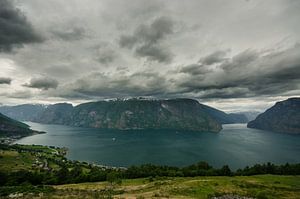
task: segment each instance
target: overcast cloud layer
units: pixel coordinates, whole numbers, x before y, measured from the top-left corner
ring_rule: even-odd
[[[221,0],[125,0],[121,0],[70,0],[66,1],[56,0],[0,0],[0,95],[2,104],[71,102],[75,104],[87,101],[114,98],[141,96],[159,98],[188,97],[227,111],[262,110],[270,106],[276,101],[300,95],[300,0],[232,0],[225,3]]]

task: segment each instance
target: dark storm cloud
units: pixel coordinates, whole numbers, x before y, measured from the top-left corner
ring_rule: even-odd
[[[148,72],[143,72],[141,73],[135,73],[131,75],[120,75],[110,76],[102,73],[98,73],[92,74],[87,77],[79,79],[73,84],[69,86],[71,91],[91,96],[114,97],[140,96],[155,96],[160,95],[166,91],[166,83],[165,78],[156,73]]]
[[[113,62],[118,56],[115,50],[115,48],[112,44],[105,42],[103,42],[93,47],[95,60],[102,64],[104,64],[106,65]]]
[[[223,62],[226,58],[225,57],[228,51],[228,50],[226,51],[217,51],[207,56],[200,59],[199,62],[200,63],[204,64],[205,65],[211,65],[217,63]]]
[[[67,101],[80,102],[80,100],[119,97],[142,96],[151,96],[159,98],[186,97],[222,102],[228,100],[228,102],[235,101],[231,106],[241,107],[243,97],[247,101],[245,106],[253,106],[248,101],[259,103],[256,99],[273,99],[279,96],[296,96],[300,94],[299,46],[291,47],[294,43],[300,42],[299,9],[299,0],[262,0],[257,7],[257,1],[229,1],[221,5],[218,0],[190,0],[186,2],[179,0],[164,1],[158,0],[130,0],[125,2],[118,0],[87,1],[73,0],[68,1],[54,0],[48,1],[26,0],[0,0],[0,53],[28,43],[41,41],[34,29],[45,38],[43,42],[27,46],[13,53],[2,53],[0,59],[0,77],[13,77],[11,85],[1,85],[0,93],[7,93],[1,99],[2,103],[27,102],[21,97],[27,97],[34,102]],[[46,78],[30,79],[33,73],[36,77],[45,76],[57,79],[50,81]],[[23,83],[27,83],[25,88],[19,86]]]
[[[246,68],[246,66],[250,64],[255,61],[256,61],[261,58],[259,52],[249,49],[248,49],[236,55],[230,60],[228,62],[224,61],[221,66],[224,70],[230,71],[231,69],[238,68]]]
[[[12,79],[7,77],[0,77],[0,84],[11,84]]]
[[[97,60],[98,61],[103,64],[107,64],[113,62],[113,60],[114,60],[116,56],[114,51],[111,51],[107,50],[109,51],[104,51],[100,54],[98,55]]]
[[[135,31],[132,35],[123,35],[120,37],[119,44],[120,46],[125,48],[134,49],[137,56],[149,58],[147,59],[151,60],[155,60],[159,62],[169,62],[172,58],[172,54],[168,48],[164,47],[161,43],[161,41],[174,32],[174,22],[170,18],[166,17],[159,17],[154,20],[150,25],[140,25]]]
[[[13,47],[17,46],[21,46],[24,44],[30,43],[41,42],[42,40],[40,36],[36,33],[32,26],[27,20],[21,11],[14,7],[11,0],[0,0],[0,52],[7,52],[11,51]]]
[[[247,97],[251,97],[253,96],[249,95],[249,91],[247,88],[229,87],[231,88],[215,89],[211,89],[207,90],[202,94],[201,94],[198,96],[202,99],[221,99],[236,98]]]
[[[185,73],[193,75],[203,75],[210,72],[211,70],[208,68],[200,64],[190,64],[192,65],[184,66],[180,71],[181,73]]]
[[[58,84],[58,81],[54,79],[46,77],[41,77],[37,78],[33,78],[29,81],[31,82],[23,85],[23,86],[27,87],[40,89],[45,90],[47,90],[51,88],[57,88]]]
[[[249,50],[242,52],[228,60],[224,60],[222,64],[221,62],[216,70],[210,71],[203,76],[203,72],[197,70],[202,67],[195,65],[185,67],[180,71],[189,75],[188,80],[184,80],[177,85],[184,90],[182,92],[188,92],[199,93],[202,98],[227,98],[250,97],[265,95],[282,95],[287,92],[293,90],[300,90],[300,45],[293,46],[294,47],[281,52],[277,52],[266,55],[261,54],[255,51]]]
[[[229,59],[224,60],[214,67],[210,65],[192,64],[180,68],[177,73],[173,72],[170,76],[153,72],[140,72],[129,74],[121,70],[114,73],[95,73],[81,78],[71,84],[64,88],[69,92],[65,92],[60,95],[82,95],[107,98],[116,97],[144,96],[165,97],[176,97],[191,96],[206,99],[219,99],[250,98],[264,96],[285,95],[287,92],[300,90],[300,46],[297,45],[292,48],[279,52],[275,52],[266,54],[250,50],[241,52]],[[173,74],[179,75],[175,78]]]
[[[53,34],[61,39],[68,41],[80,40],[86,36],[85,33],[85,29],[81,27],[75,27],[65,30],[53,30],[52,32]]]
[[[167,49],[161,46],[157,45],[144,45],[137,48],[135,54],[141,57],[146,57],[150,60],[152,60],[162,62],[170,62],[172,58],[172,53]]]

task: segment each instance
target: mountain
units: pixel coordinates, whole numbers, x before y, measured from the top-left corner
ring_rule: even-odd
[[[53,124],[62,124],[74,126],[100,128],[105,128],[120,129],[124,130],[129,129],[174,129],[181,130],[204,131],[218,132],[222,129],[221,124],[208,114],[205,111],[202,106],[198,101],[190,99],[151,100],[139,99],[133,98],[135,99],[123,100],[116,100],[92,102],[86,103],[73,107],[69,104],[57,104],[49,107],[35,119],[36,122]]]
[[[210,115],[216,120],[220,123],[223,124],[241,123],[247,123],[248,121],[248,120],[244,114],[232,113],[228,114],[224,112],[206,105],[201,104],[201,106],[206,113]]]
[[[249,128],[253,128],[272,131],[277,132],[300,134],[300,98],[290,98],[286,100],[278,102],[272,107],[267,110],[263,113],[259,115],[256,119],[248,123],[247,127]]]
[[[59,104],[50,105],[43,111],[39,112],[36,117],[31,120],[31,121],[35,122],[51,124],[67,124],[71,121],[69,121],[71,118],[71,114],[73,110],[73,106],[72,104],[64,103],[57,103]]]
[[[243,114],[247,119],[248,121],[247,122],[254,120],[261,112],[255,111],[246,111],[242,112],[238,112],[239,114]]]
[[[23,105],[11,106],[1,106],[0,108],[0,112],[5,115],[16,120],[23,121],[32,121],[35,117],[36,119],[37,115],[46,109],[46,107],[45,105],[37,104],[21,104]]]
[[[71,104],[63,103],[58,104],[50,105],[49,106],[40,104],[26,104],[14,106],[0,106],[0,112],[9,117],[21,121],[28,121],[48,123],[52,121],[57,124],[64,124],[71,118],[63,115],[67,112],[72,112],[72,108],[73,108]],[[237,113],[226,113],[217,109],[210,107],[206,105],[200,104],[205,112],[210,115],[221,124],[241,123],[245,123],[254,119],[258,114],[258,113],[248,116],[252,113],[245,112]],[[145,100],[147,99],[137,98],[140,100]]]
[[[22,137],[34,134],[39,132],[31,130],[28,125],[10,118],[0,113],[0,137],[12,137],[10,136],[18,137]]]

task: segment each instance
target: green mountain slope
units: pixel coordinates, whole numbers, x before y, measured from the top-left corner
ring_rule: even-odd
[[[200,131],[220,132],[221,128],[221,124],[208,114],[196,100],[188,99],[153,100],[136,99],[132,99],[128,100],[117,100],[93,102],[81,104],[73,108],[68,104],[60,105],[60,109],[47,108],[35,121],[37,122],[55,124],[64,124],[74,126],[100,128],[109,128],[126,130],[127,129],[170,129]]]
[[[0,137],[11,136],[26,136],[31,134],[35,132],[34,131],[30,129],[28,125],[12,119],[0,113]]]

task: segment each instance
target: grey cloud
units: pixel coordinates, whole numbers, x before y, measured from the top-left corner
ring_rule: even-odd
[[[173,33],[174,23],[170,18],[166,17],[160,17],[156,19],[155,19],[152,24],[149,25],[151,26],[142,25],[138,28],[135,34],[136,37],[141,40],[147,43],[153,44],[164,38],[168,35],[172,33]]]
[[[122,35],[120,39],[119,44],[121,47],[125,47],[130,49],[133,48],[136,43],[137,43],[138,40],[139,39],[133,36],[126,35]]]
[[[1,29],[0,30],[0,52],[7,52],[11,51],[13,47],[18,46],[18,47],[23,45],[29,43],[41,42],[42,40],[41,36],[39,36],[28,21],[27,19],[21,11],[14,7],[11,0],[0,0],[0,25]]]
[[[150,60],[154,60],[161,62],[170,62],[172,59],[172,54],[169,50],[164,48],[164,47],[157,45],[144,45],[137,48],[136,49],[136,53],[137,55],[142,57],[146,57]]]
[[[161,41],[174,32],[174,21],[167,17],[159,17],[154,20],[150,25],[140,25],[135,31],[132,35],[123,35],[120,37],[119,44],[122,47],[132,49],[134,48],[136,56],[145,57],[151,60],[155,60],[159,62],[169,62],[172,58],[172,54],[168,48],[164,47],[161,43]]]
[[[203,75],[212,71],[208,68],[200,64],[190,64],[192,65],[185,66],[182,68],[180,70],[181,73],[185,73],[193,75]]]
[[[69,29],[63,30],[53,30],[52,32],[53,34],[61,39],[68,41],[80,40],[86,36],[85,33],[85,29],[81,27],[74,27]]]
[[[113,62],[118,56],[114,49],[114,48],[111,44],[103,42],[95,47],[95,57],[96,61],[97,61],[103,64],[108,64]]]
[[[32,93],[29,91],[16,91],[14,92],[7,95],[7,96],[11,98],[22,99],[27,99],[32,97]]]
[[[0,77],[0,84],[11,84],[12,79],[7,77]]]
[[[266,55],[260,55],[258,52],[249,50],[242,52],[231,59],[225,61],[219,66],[219,70],[212,71],[204,76],[200,76],[201,73],[197,71],[197,66],[184,68],[180,71],[190,74],[189,80],[184,80],[177,85],[185,92],[201,93],[203,98],[223,98],[252,97],[264,95],[270,96],[273,95],[283,95],[287,92],[300,89],[300,45],[293,46],[294,47],[281,52],[276,52]]]
[[[105,51],[100,54],[99,55],[97,59],[100,63],[105,64],[107,64],[113,62],[113,59],[114,61],[116,55],[115,55],[114,51]]]
[[[178,77],[164,75],[153,72],[143,72],[128,74],[121,70],[114,74],[108,73],[96,73],[79,79],[75,82],[68,86],[67,90],[80,94],[88,96],[95,96],[107,98],[116,97],[139,96],[170,97],[174,97],[191,96],[208,100],[211,99],[251,98],[262,96],[284,95],[288,92],[299,93],[300,87],[300,82],[299,78],[300,74],[300,46],[296,46],[281,52],[276,52],[266,55],[262,55],[255,51],[244,51],[221,63],[213,70],[210,65],[193,64],[182,67],[178,71]]]
[[[211,89],[204,91],[206,92],[200,93],[199,92],[198,97],[202,99],[220,99],[237,98],[248,97],[252,97],[247,88],[231,87],[227,88],[217,89]]]
[[[243,68],[250,64],[252,62],[256,61],[261,58],[259,52],[249,49],[238,54],[233,57],[232,58],[232,59],[228,61],[224,61],[224,63],[220,66],[225,70],[230,70],[236,68]]]
[[[217,63],[223,62],[223,61],[227,59],[225,57],[228,52],[228,50],[224,51],[218,50],[220,51],[217,51],[207,56],[200,59],[199,62],[200,63],[204,64],[205,65],[211,65]]]
[[[30,91],[26,90],[14,90],[16,91],[6,92],[0,92],[0,95],[3,100],[3,97],[6,97],[16,99],[27,99],[32,97],[32,93]]]
[[[23,86],[27,87],[40,89],[45,90],[47,90],[51,88],[57,88],[58,84],[58,81],[54,79],[46,77],[42,77],[38,78],[33,78],[29,81],[31,82],[23,85]]]
[[[74,65],[70,64],[61,65],[57,64],[58,65],[50,65],[49,67],[45,67],[44,72],[50,76],[52,76],[58,78],[66,78],[66,76],[70,75],[75,75],[77,71],[76,72],[76,67],[74,70]]]
[[[166,91],[166,83],[165,78],[160,75],[156,73],[146,72],[140,73],[135,73],[131,75],[121,75],[117,74],[113,75],[109,75],[101,73],[92,74],[87,77],[79,79],[77,81],[70,85],[68,89],[74,92],[87,95],[94,96],[109,97],[107,98],[114,97],[139,96],[155,96],[160,95]]]
[[[299,0],[266,0],[257,7],[256,2],[232,1],[222,4],[208,0],[191,0],[184,4],[181,0],[162,1],[130,0],[131,3],[116,0],[90,1],[67,1],[55,0],[47,1],[25,0],[0,0],[1,4],[0,24],[4,23],[3,12],[10,4],[9,22],[5,17],[6,24],[0,26],[0,51],[11,50],[13,47],[32,42],[32,40],[18,40],[5,45],[1,42],[10,40],[3,37],[4,27],[18,28],[18,31],[9,31],[13,37],[29,37],[23,32],[28,30],[38,37],[33,27],[47,39],[37,45],[27,45],[14,54],[8,53],[1,54],[1,77],[12,77],[14,82],[10,86],[2,85],[1,92],[9,93],[19,89],[17,83],[29,78],[31,74],[43,75],[59,80],[59,89],[49,89],[45,91],[49,86],[38,86],[43,92],[22,87],[36,94],[31,100],[42,101],[93,99],[112,97],[152,95],[156,97],[195,97],[210,100],[241,98],[265,98],[277,96],[300,96],[299,63],[300,47],[288,48],[294,43],[300,42],[299,10]],[[2,99],[3,103],[12,103],[15,99]],[[101,46],[97,49],[91,49],[97,44]],[[266,8],[273,15],[266,15]],[[275,34],[270,34],[270,30],[276,30]],[[21,10],[17,12],[15,5]],[[103,41],[109,44],[103,46]],[[150,74],[144,70],[151,70]],[[225,49],[231,49],[230,53]],[[57,87],[55,83],[51,87]],[[27,86],[31,85],[29,80]]]

